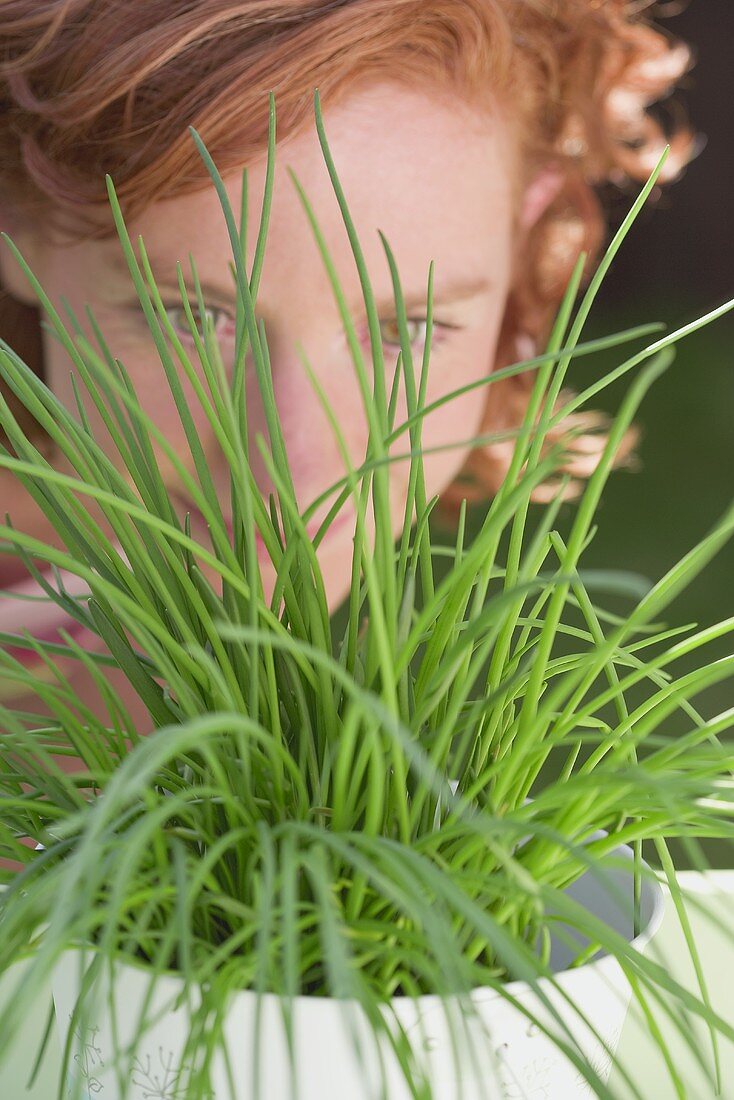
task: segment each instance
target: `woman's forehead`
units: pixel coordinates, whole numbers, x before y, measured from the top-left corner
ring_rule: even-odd
[[[498,224],[511,203],[514,166],[512,141],[502,112],[483,115],[463,104],[457,107],[445,98],[392,85],[377,85],[361,89],[323,115],[326,138],[350,211],[367,234],[374,236],[376,227],[403,240],[413,227],[429,234],[435,245],[481,231],[486,223]],[[343,221],[314,121],[308,128],[276,145],[275,174],[270,224],[272,237],[292,242],[295,235],[310,234],[303,206],[290,173],[295,175],[327,236],[338,237],[343,233]],[[213,231],[228,239],[219,200],[213,185],[154,204],[136,221],[135,228],[163,257],[168,251],[168,241],[182,231],[205,248]],[[242,198],[242,170],[247,167],[248,235],[256,240],[265,185],[267,161],[265,156],[228,172],[224,180],[232,210],[239,212]]]

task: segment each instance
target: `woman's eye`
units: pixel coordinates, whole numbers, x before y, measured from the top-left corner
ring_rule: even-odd
[[[171,323],[179,335],[193,343],[193,339],[185,310],[182,306],[167,305],[165,308]],[[223,335],[219,332],[223,323],[216,318],[229,318],[234,326],[234,318],[223,309],[215,307],[205,310],[208,317],[214,315],[215,323],[215,329],[218,335]],[[191,310],[200,339],[204,339],[203,323],[200,318],[199,308]]]
[[[424,318],[407,318],[408,335],[411,347],[418,345],[424,347],[427,334],[428,321]],[[398,348],[401,346],[399,325],[397,319],[391,319],[380,323],[380,327],[385,343]],[[442,330],[455,329],[460,326],[434,323],[433,330],[434,343],[439,344],[445,337],[436,333]]]
[[[186,313],[182,306],[166,305],[166,311],[173,326],[181,337],[193,342]],[[427,327],[428,323],[426,318],[407,318],[407,327],[411,347],[424,347],[427,335]],[[401,345],[399,326],[397,319],[389,319],[381,322],[380,329],[385,344],[399,349]],[[234,335],[235,320],[226,310],[215,307],[206,310],[207,314],[215,317],[215,328],[218,336],[229,335],[220,331],[224,323],[221,317],[231,322],[232,330],[229,334]],[[460,326],[434,322],[433,331],[433,344],[440,344],[446,337],[447,330],[457,330]],[[200,321],[199,312],[196,308],[192,313],[201,339],[204,339],[203,327]]]

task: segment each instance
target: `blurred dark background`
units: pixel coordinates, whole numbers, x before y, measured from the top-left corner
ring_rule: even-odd
[[[708,143],[675,184],[664,187],[659,201],[643,209],[614,262],[590,319],[587,334],[597,335],[651,320],[662,320],[672,332],[734,298],[734,132],[732,56],[734,41],[734,5],[720,0],[694,0],[676,5],[677,14],[660,23],[692,46],[697,60],[676,96]],[[610,479],[598,515],[600,532],[586,554],[587,567],[622,566],[657,579],[709,531],[734,499],[734,316],[733,312],[679,342],[674,365],[654,384],[636,418],[644,433],[640,447],[641,469],[634,473],[616,472]],[[734,538],[665,615],[672,624],[694,622],[704,626],[734,615]],[[734,706],[734,681],[729,680],[705,693],[707,714]],[[627,383],[613,385],[597,404],[610,410],[617,408]],[[733,635],[710,647],[712,657],[734,653]],[[628,199],[613,216],[612,229],[616,229],[632,204]],[[581,377],[581,362],[573,377]]]
[[[723,0],[695,0],[677,5],[680,14],[662,21],[671,33],[693,46],[697,61],[676,96],[687,109],[692,125],[707,138],[706,146],[676,183],[665,188],[659,202],[643,211],[621,249],[606,280],[589,331],[595,335],[651,320],[663,320],[672,332],[734,297],[734,130],[732,56],[734,41],[734,5]],[[611,478],[598,514],[599,532],[586,554],[586,567],[623,566],[657,580],[708,532],[734,500],[734,312],[680,341],[676,360],[649,393],[636,418],[644,432],[640,449],[641,469],[634,473],[616,473]],[[671,626],[697,622],[703,628],[734,615],[734,538],[662,616]],[[734,677],[702,692],[693,702],[706,718],[734,708]],[[730,634],[672,666],[678,674],[734,652],[734,634]],[[702,847],[712,866],[733,866],[731,844],[707,841]],[[599,406],[616,409],[624,383],[612,387]],[[689,730],[692,724],[680,712],[667,723],[671,732]],[[681,846],[670,845],[677,867],[691,866]],[[629,208],[629,202],[612,223],[615,229]]]
[[[644,208],[614,261],[582,335],[582,341],[651,321],[662,321],[671,333],[734,298],[734,147],[732,51],[734,44],[734,5],[718,0],[694,0],[668,7],[669,16],[658,24],[693,46],[697,62],[674,96],[685,108],[694,128],[706,138],[706,146],[675,183],[664,186],[660,199]],[[635,419],[642,430],[639,470],[612,473],[597,514],[598,533],[582,558],[582,569],[631,569],[655,582],[709,532],[734,500],[734,311],[679,342],[676,360],[651,388]],[[672,626],[697,623],[702,628],[734,615],[734,537],[659,618]],[[616,351],[572,363],[567,382],[578,390],[627,357]],[[708,718],[734,707],[734,676],[692,700],[701,714]],[[734,652],[734,632],[670,667],[677,674]],[[615,412],[629,387],[630,374],[596,397],[592,406]],[[616,190],[608,239],[625,217],[643,185],[625,195]],[[713,866],[733,866],[729,842],[707,842],[703,848]],[[597,592],[591,595],[597,605],[624,613],[633,602]],[[679,712],[666,721],[666,731],[683,733],[692,728],[691,719]],[[574,505],[564,505],[558,527],[565,536],[575,515]],[[670,844],[677,867],[691,866],[683,850]],[[485,512],[474,508],[470,526],[475,532]],[[664,122],[669,110],[664,103],[655,115]]]
[[[646,205],[613,263],[589,322],[588,333],[598,335],[650,320],[662,320],[672,332],[734,297],[734,80],[731,67],[734,42],[734,5],[720,0],[695,0],[677,5],[678,14],[660,22],[694,48],[697,63],[684,80],[676,97],[686,108],[692,124],[707,140],[706,146],[675,183],[664,188],[658,203]],[[640,471],[613,473],[599,511],[599,533],[586,555],[588,567],[623,565],[656,579],[699,540],[734,500],[734,312],[680,341],[676,360],[649,393],[636,418],[643,431]],[[734,538],[671,608],[670,622],[709,624],[734,615]],[[734,682],[728,681],[707,693],[707,703],[721,711],[734,705]],[[617,407],[626,383],[615,384],[597,404],[610,410]],[[613,217],[612,228],[616,229],[632,203],[627,199]],[[734,653],[734,635],[718,644],[717,654]]]
[[[734,6],[724,0],[684,0],[667,6],[669,15],[657,24],[693,48],[696,64],[678,86],[680,90],[673,96],[686,110],[692,125],[708,139],[706,147],[673,185],[666,186],[659,204],[649,206],[640,216],[607,281],[604,293],[607,302],[622,305],[634,298],[646,300],[655,287],[664,303],[668,294],[693,306],[712,304],[730,295],[734,286],[732,196],[734,181],[734,128],[732,58],[734,43]]]

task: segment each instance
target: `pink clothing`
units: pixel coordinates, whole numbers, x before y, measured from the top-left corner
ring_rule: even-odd
[[[28,574],[24,579],[0,590],[0,632],[18,634],[25,628],[36,639],[65,645],[69,644],[58,633],[59,628],[64,628],[82,648],[89,652],[108,653],[103,641],[56,604],[32,575]],[[22,644],[14,645],[0,643],[5,651],[29,669],[43,667],[43,661],[31,647]],[[91,596],[91,589],[85,580],[64,569],[58,569],[64,590],[72,597]],[[36,561],[34,563],[52,589],[62,591],[50,565]],[[127,558],[118,544],[112,544],[126,563]],[[62,655],[50,654],[53,659],[64,659]]]

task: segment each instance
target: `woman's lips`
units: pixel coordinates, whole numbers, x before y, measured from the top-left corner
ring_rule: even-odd
[[[195,504],[184,497],[176,496],[183,509],[191,513],[192,525],[196,524],[200,529],[202,534],[209,529],[207,521]],[[322,542],[328,539],[333,533],[346,525],[352,518],[350,512],[336,516],[329,526],[323,537]],[[270,560],[270,556],[268,552],[263,538],[256,526],[255,535],[259,559]],[[323,522],[323,518],[319,520],[312,520],[306,527],[310,539],[314,538]],[[224,522],[231,539],[234,537],[233,525],[230,519],[225,517]]]

